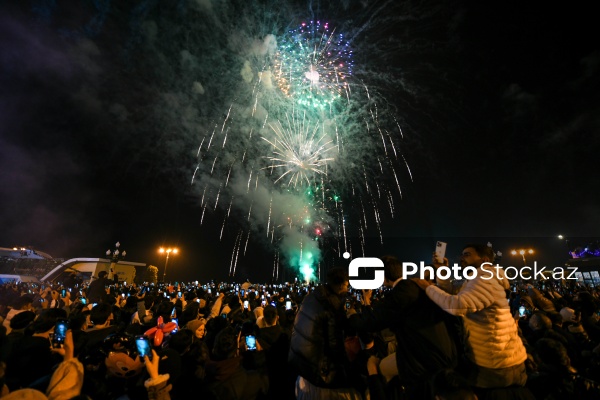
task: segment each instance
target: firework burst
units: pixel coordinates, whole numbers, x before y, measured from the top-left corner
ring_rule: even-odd
[[[314,181],[316,175],[326,174],[326,167],[328,162],[334,161],[334,158],[330,156],[337,147],[325,132],[324,125],[319,123],[311,124],[306,118],[305,112],[301,119],[293,113],[291,119],[287,115],[287,123],[285,127],[278,121],[273,125],[269,125],[275,135],[275,139],[262,138],[273,147],[273,155],[266,157],[272,164],[264,169],[269,169],[272,173],[281,169],[285,171],[275,180],[275,184],[286,177],[287,185],[296,187],[300,184],[311,185]]]
[[[352,51],[343,35],[330,28],[328,23],[322,23],[317,20],[302,24],[296,29],[290,31],[282,38],[277,51],[274,72],[275,79],[280,89],[285,95],[293,98],[299,105],[321,109],[326,109],[339,99],[350,95],[350,87],[348,81],[352,74],[353,66]]]

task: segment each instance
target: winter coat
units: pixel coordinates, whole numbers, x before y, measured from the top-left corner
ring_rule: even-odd
[[[518,365],[524,362],[527,358],[526,350],[518,334],[518,326],[510,310],[505,290],[509,288],[510,281],[504,276],[503,270],[484,266],[485,270],[479,267],[477,276],[473,279],[465,281],[457,295],[451,295],[436,286],[429,286],[426,290],[428,297],[446,312],[463,317],[471,352],[468,356],[472,362],[479,366],[494,369],[506,368]]]
[[[345,353],[343,328],[346,322],[346,317],[343,308],[343,298],[333,293],[326,284],[318,287],[305,298],[295,320],[288,358],[289,363],[295,368],[297,373],[316,386],[324,388],[339,388],[352,386],[347,374],[348,361]]]
[[[446,314],[434,303],[427,296],[424,291],[419,288],[416,283],[410,280],[402,280],[379,302],[370,307],[364,307],[362,314],[355,314],[351,316],[349,322],[353,328],[372,332],[388,328],[394,332],[397,340],[397,363],[400,374],[404,379],[411,380],[427,378],[440,369],[457,367],[457,349],[452,333],[449,329],[451,316]]]

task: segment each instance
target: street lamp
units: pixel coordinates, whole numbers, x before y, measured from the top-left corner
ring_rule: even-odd
[[[525,266],[527,265],[526,257],[526,253],[527,254],[531,255],[534,254],[534,250],[532,249],[520,249],[518,250],[512,250],[511,253],[513,256],[520,255],[521,255]]]
[[[169,258],[169,257],[171,253],[176,254],[178,253],[178,249],[176,248],[170,248],[166,249],[161,247],[160,249],[159,247],[159,253],[166,253],[166,257],[164,270],[163,277],[163,281],[164,283],[166,278],[166,274]]]
[[[571,249],[569,245],[569,241],[568,237],[565,236],[561,234],[560,234],[556,237],[560,240],[564,240],[566,246],[569,254],[570,255],[572,256],[573,255],[571,251]]]
[[[106,252],[106,256],[109,258],[111,262],[110,267],[110,272],[108,278],[110,279],[114,279],[114,264],[118,263],[118,261],[122,258],[126,256],[126,251],[122,251],[122,253],[119,249],[120,245],[120,241],[115,244],[115,250],[112,250],[112,252],[109,248]]]

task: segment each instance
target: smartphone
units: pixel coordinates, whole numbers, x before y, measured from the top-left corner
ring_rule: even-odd
[[[150,343],[146,337],[144,336],[137,336],[135,340],[136,342],[137,350],[139,355],[142,359],[147,355],[151,361],[152,359],[152,353]]]
[[[351,308],[351,303],[348,299],[345,304],[346,310],[347,310]]]
[[[263,295],[265,294],[261,295],[261,299],[265,300],[263,299],[265,299],[265,295]]]
[[[209,287],[207,290],[208,294],[211,294],[211,290]]]
[[[221,317],[226,319],[227,317],[227,313],[223,313],[222,312]]]
[[[245,337],[246,347],[248,351],[254,351],[257,349],[256,346],[256,340],[255,336],[251,335],[249,335]]]
[[[262,300],[261,304],[263,308],[265,305],[266,307],[266,300]]]
[[[182,292],[180,291],[178,291],[177,296],[179,298],[181,298]]]
[[[122,298],[125,298],[125,293],[123,293],[121,294]]]
[[[443,263],[446,251],[447,243],[445,242],[437,241],[435,251],[435,256],[437,260],[439,263]]]
[[[54,332],[52,340],[52,344],[53,348],[61,348],[64,343],[65,338],[68,327],[67,321],[62,319],[57,321],[55,325]]]
[[[245,294],[245,290],[243,288],[241,291],[241,295],[243,298]]]
[[[194,300],[198,303],[200,303],[200,298],[196,298],[196,300]]]
[[[276,303],[274,302],[269,303],[274,307],[276,307]]]
[[[247,300],[246,299],[243,303],[243,305],[244,309],[248,309],[249,301]]]
[[[285,309],[287,310],[291,310],[292,308],[292,302],[288,300],[289,301],[286,301],[285,305]]]
[[[357,294],[356,298],[358,299],[356,300],[360,302],[361,300],[361,295],[359,294]]]
[[[61,292],[61,297],[64,297],[62,298],[66,297],[66,289],[62,289]]]
[[[522,317],[525,315],[526,310],[525,306],[520,306],[519,309],[519,316]]]
[[[87,303],[87,299],[83,297],[81,299],[81,303],[84,305],[88,304]]]

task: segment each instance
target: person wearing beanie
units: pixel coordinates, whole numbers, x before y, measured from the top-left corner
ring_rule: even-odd
[[[24,330],[35,320],[36,314],[32,311],[22,311],[13,317],[10,322],[11,333],[19,333],[22,335]]]
[[[35,318],[35,313],[31,311],[23,311],[13,317],[10,323],[11,333],[7,335],[0,348],[0,362],[6,362],[9,355],[12,349],[16,349],[21,347],[21,342],[24,336],[24,331],[26,327],[30,325]]]
[[[33,299],[30,295],[25,295],[20,297],[13,303],[13,308],[11,308],[2,324],[6,329],[6,334],[9,335],[12,329],[10,325],[11,319],[18,314],[25,311],[33,311]]]
[[[202,318],[201,319],[197,319],[190,321],[186,324],[185,329],[190,330],[193,334],[194,332],[194,337],[197,339],[203,339],[205,335],[206,331],[206,320]]]
[[[57,319],[66,319],[66,312],[62,309],[46,309],[29,325],[28,330],[32,331],[33,335],[24,335],[19,342],[19,346],[12,348],[7,356],[7,362],[6,383],[11,391],[23,388],[33,388],[45,391],[48,381],[40,379],[50,376],[54,367],[61,361],[61,357],[57,354],[52,352],[51,347],[51,339]],[[39,386],[31,386],[35,381]]]

